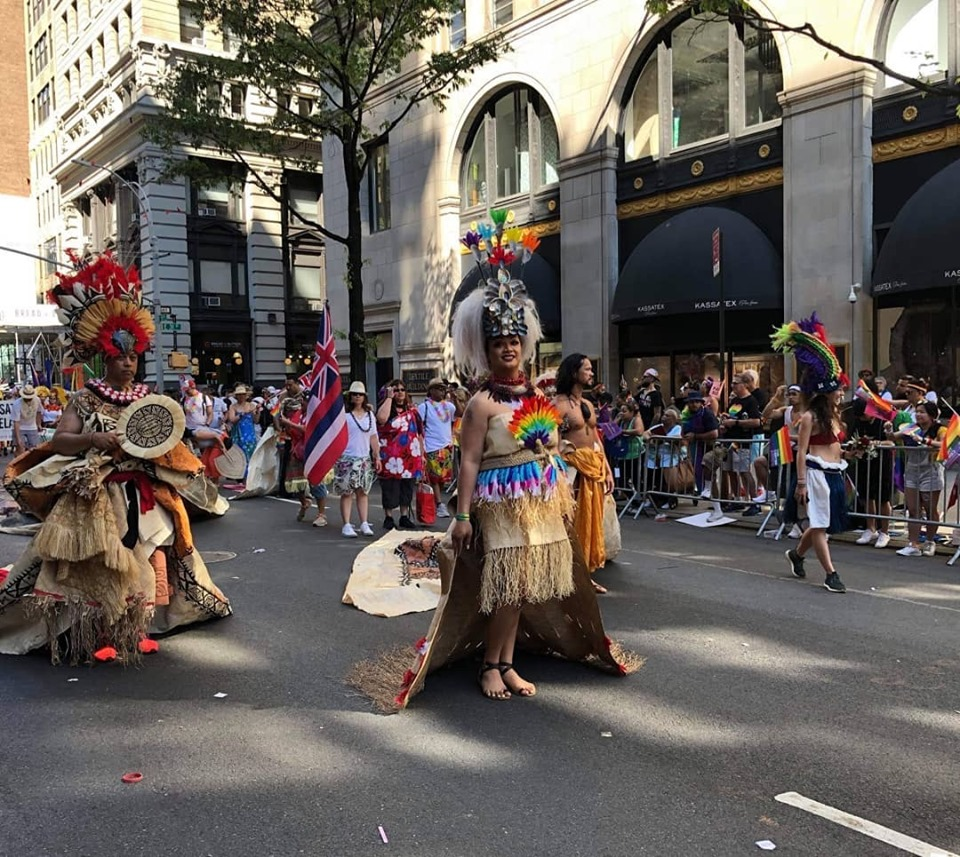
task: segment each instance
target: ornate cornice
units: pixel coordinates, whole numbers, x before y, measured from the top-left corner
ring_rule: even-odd
[[[688,207],[783,185],[784,174],[782,166],[769,169],[731,176],[712,182],[686,187],[619,204],[617,210],[618,219],[626,219],[643,216],[661,211]]]
[[[879,163],[909,157],[960,145],[960,124],[951,124],[944,127],[879,142],[874,144],[872,149],[873,163]]]

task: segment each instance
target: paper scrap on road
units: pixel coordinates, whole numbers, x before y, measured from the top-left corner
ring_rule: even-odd
[[[77,678],[68,678],[67,680],[68,684],[70,682],[77,682],[80,680]]]
[[[228,694],[223,692],[218,692],[214,694],[215,699],[216,698],[223,698],[227,697]]]
[[[384,829],[382,825],[378,827],[378,831],[382,841],[384,844],[388,844],[388,839]]]
[[[601,731],[600,733],[600,737],[603,738],[611,738],[612,736],[612,732],[608,731]]]
[[[794,792],[786,792],[775,796],[775,800],[818,816],[877,840],[893,846],[905,852],[923,857],[960,857],[956,854],[926,843],[873,822],[821,803]]]
[[[254,548],[252,552],[255,554],[263,553],[267,550],[263,548]]]
[[[674,519],[678,522],[700,528],[706,528],[720,526],[732,523],[736,520],[725,515],[711,521],[712,512],[706,512],[695,515],[683,517]]]
[[[770,840],[760,840],[755,843],[757,847],[763,850],[767,851],[771,851],[776,849],[775,843]]]

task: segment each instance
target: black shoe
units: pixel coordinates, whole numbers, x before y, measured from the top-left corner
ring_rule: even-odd
[[[393,530],[396,526],[395,522],[391,516],[386,516],[384,522],[383,527],[385,531]]]
[[[729,502],[723,502],[720,507],[722,512],[726,513],[735,512],[738,510],[739,506],[737,503]]]
[[[762,512],[759,506],[755,504],[751,504],[745,509],[741,513],[743,517],[747,517],[759,515]]]
[[[841,594],[846,592],[845,586],[840,579],[838,574],[834,571],[827,576],[823,585],[828,591]]]
[[[411,520],[408,516],[404,516],[402,515],[399,519],[398,523],[397,528],[403,530],[415,530],[418,528]]]
[[[795,549],[791,549],[786,550],[785,555],[790,565],[793,575],[798,578],[805,578],[806,575],[804,567],[804,558],[799,556]]]

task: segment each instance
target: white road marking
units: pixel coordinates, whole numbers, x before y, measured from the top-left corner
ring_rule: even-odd
[[[795,792],[787,792],[774,796],[777,801],[819,816],[835,823],[919,857],[960,857],[956,854],[921,841],[878,824],[808,798]]]
[[[792,584],[796,583],[794,578],[779,574],[772,574],[756,571],[694,559],[681,554],[657,551],[644,551],[622,547],[622,553],[629,553],[661,559],[670,559],[706,568],[730,571]],[[960,613],[960,609],[943,605],[920,601],[899,596],[894,596],[880,592],[859,590],[848,587],[846,592],[854,594],[889,600],[926,608],[956,613]]]
[[[291,503],[299,505],[300,501],[295,499],[285,498],[268,495],[268,499],[271,499],[277,501]]]

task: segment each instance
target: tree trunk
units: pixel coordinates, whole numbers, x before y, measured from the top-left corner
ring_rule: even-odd
[[[355,149],[345,142],[342,147],[342,158],[346,182],[348,215],[346,284],[348,289],[348,330],[351,380],[366,382],[366,344],[364,318],[362,270],[363,260],[361,209],[361,186],[362,178]]]

